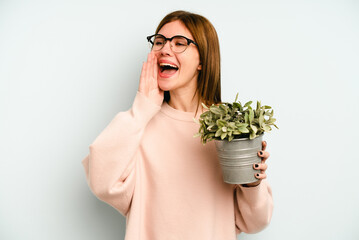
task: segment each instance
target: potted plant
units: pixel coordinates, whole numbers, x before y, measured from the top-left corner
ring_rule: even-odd
[[[262,147],[262,138],[264,133],[272,130],[271,126],[278,128],[275,124],[276,119],[273,116],[273,109],[267,105],[262,106],[261,102],[257,101],[256,109],[251,108],[252,100],[243,105],[238,100],[238,92],[233,103],[224,102],[216,105],[207,106],[202,104],[206,111],[201,114],[197,123],[200,124],[199,130],[195,137],[200,135],[203,145],[209,141],[214,140],[222,169],[224,181],[231,184],[244,184],[257,181],[255,174],[260,171],[253,169],[253,164],[262,162],[257,153]]]

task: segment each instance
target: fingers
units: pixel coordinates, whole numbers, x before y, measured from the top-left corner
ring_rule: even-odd
[[[260,173],[255,173],[255,178],[262,180],[266,178],[267,176],[265,172],[267,170],[268,166],[265,162],[269,157],[270,156],[269,152],[265,151],[266,147],[267,147],[267,143],[266,141],[262,141],[262,150],[258,152],[258,155],[261,159],[261,163],[257,163],[253,165],[253,168],[257,170],[260,170]]]
[[[140,78],[140,84],[139,89],[145,92],[147,88],[156,88],[157,86],[157,60],[154,53],[150,52],[147,57],[147,61],[143,63]]]
[[[256,173],[255,175],[255,179],[256,178],[261,180],[266,178],[267,176],[265,172],[266,171],[268,167],[267,164],[263,163],[260,164],[259,162],[258,164],[254,164],[253,167],[255,169],[260,170],[260,173]]]
[[[262,180],[266,178],[267,176],[265,172],[261,173],[257,173],[255,174],[255,178],[260,179],[258,180]]]
[[[253,167],[254,169],[259,170],[266,171],[268,167],[267,164],[263,163],[256,163],[258,164],[254,164]]]
[[[146,66],[147,64],[146,79],[148,81],[149,81],[153,71],[152,70],[153,66],[152,65],[152,58],[151,51],[148,55],[147,61]]]
[[[156,80],[157,80],[158,68],[157,62],[157,58],[155,54],[153,54],[153,76],[155,79]]]
[[[157,84],[157,77],[155,77],[156,75],[155,66],[156,68],[157,63],[155,54],[152,51],[151,53],[151,77],[155,79],[153,80],[155,80]]]
[[[140,92],[144,92],[145,83],[146,79],[147,67],[146,61],[145,63],[144,61],[142,66],[140,78],[139,89]]]
[[[263,152],[265,149],[266,151],[267,143],[266,141],[262,141],[262,148]]]
[[[262,162],[264,162],[268,159],[270,155],[269,152],[263,151],[259,151],[258,154],[259,158],[260,156],[262,160]]]
[[[152,84],[155,86],[157,86],[157,72],[158,70],[156,54],[155,56],[154,52],[150,52],[148,55],[147,65],[148,65],[147,79],[151,81],[151,85]]]

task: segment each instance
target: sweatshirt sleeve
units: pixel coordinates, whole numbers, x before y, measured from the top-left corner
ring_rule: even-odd
[[[125,216],[129,209],[134,190],[136,175],[135,167],[138,156],[138,149],[145,127],[154,115],[159,111],[161,107],[152,102],[138,91],[131,109],[125,112],[118,113],[114,118],[89,147],[89,155],[85,157],[82,161],[85,171],[88,184],[93,193],[101,200],[116,208],[119,212]]]
[[[235,218],[237,230],[237,235],[241,232],[250,233],[255,233],[260,231],[266,227],[269,223],[272,217],[273,205],[272,192],[270,187],[266,180],[262,180],[262,181],[258,186],[254,187],[243,187],[239,185],[235,186],[234,194],[235,198]]]

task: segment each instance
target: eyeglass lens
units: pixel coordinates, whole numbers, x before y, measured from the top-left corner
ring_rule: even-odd
[[[188,45],[187,40],[183,37],[177,36],[179,37],[174,37],[171,42],[171,47],[172,51],[179,53],[184,51],[187,47]],[[154,36],[151,38],[151,42],[153,42],[153,50],[157,51],[162,49],[166,43],[166,39],[161,36]]]

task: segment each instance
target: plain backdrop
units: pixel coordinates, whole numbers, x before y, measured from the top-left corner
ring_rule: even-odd
[[[198,13],[208,18],[217,29],[221,50],[223,101],[233,101],[238,91],[240,101],[257,100],[273,107],[279,128],[265,135],[271,156],[268,160],[268,180],[272,186],[275,208],[271,224],[259,234],[240,234],[237,239],[298,240],[306,239],[353,240],[359,239],[359,193],[358,180],[359,60],[359,2],[346,0],[300,1],[253,0],[211,1],[158,1],[82,0],[48,1],[44,0],[22,1],[0,0],[0,239],[5,240],[69,240],[112,240],[124,238],[126,221],[117,211],[96,198],[88,188],[81,161],[88,153],[88,147],[117,113],[130,108],[137,90],[141,67],[149,51],[146,36],[153,34],[160,20],[169,12],[181,9]]]

